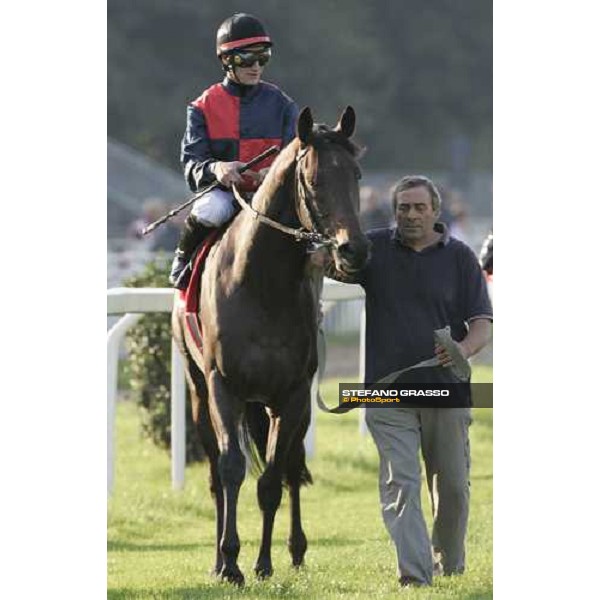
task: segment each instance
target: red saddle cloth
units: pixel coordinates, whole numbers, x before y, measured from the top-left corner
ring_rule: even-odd
[[[194,342],[201,351],[202,349],[202,328],[198,315],[200,303],[200,293],[201,279],[204,268],[205,261],[211,248],[223,231],[221,228],[211,232],[201,245],[196,253],[188,286],[185,290],[178,290],[178,302],[181,306],[184,313],[186,326]]]

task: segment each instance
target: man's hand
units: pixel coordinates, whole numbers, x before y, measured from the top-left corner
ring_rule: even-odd
[[[452,359],[444,347],[436,343],[434,347],[434,351],[438,359],[440,360],[441,366],[446,367],[450,367],[454,365]],[[464,340],[461,342],[456,342],[456,345],[461,353],[466,360],[471,356],[470,351]]]
[[[226,187],[230,189],[233,184],[238,184],[242,182],[242,176],[239,174],[238,169],[244,166],[244,163],[239,161],[234,161],[230,162],[216,162],[213,168],[215,176],[219,182]]]
[[[455,342],[463,356],[467,359],[477,354],[490,340],[492,327],[490,320],[485,317],[474,319],[470,322],[467,336],[460,342]],[[445,349],[441,346],[435,343],[435,354],[439,359],[442,366],[449,367],[453,364],[452,360]]]

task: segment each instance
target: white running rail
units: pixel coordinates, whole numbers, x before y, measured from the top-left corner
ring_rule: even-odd
[[[107,315],[124,315],[108,332],[108,442],[107,446],[108,494],[112,492],[114,484],[115,442],[115,426],[119,346],[127,330],[139,320],[143,314],[161,312],[170,313],[173,307],[174,291],[170,288],[112,288],[107,290]],[[172,343],[171,362],[171,461],[172,488],[179,490],[184,487],[185,459],[185,382],[182,359],[176,345]],[[322,300],[332,302],[365,298],[361,286],[338,283],[326,278],[323,289]],[[315,412],[313,409],[310,427],[305,438],[307,456],[313,456],[315,449]],[[364,337],[365,321],[363,304],[361,320],[360,381],[364,380]],[[364,434],[366,430],[364,423],[364,409],[361,409],[360,432]],[[313,403],[314,407],[318,385],[315,381],[312,387]]]

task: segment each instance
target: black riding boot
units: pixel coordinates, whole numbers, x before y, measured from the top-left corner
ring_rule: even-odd
[[[190,214],[184,222],[183,232],[177,248],[175,252],[175,257],[173,261],[169,280],[174,287],[182,290],[186,288],[191,274],[191,267],[190,262],[196,249],[207,236],[212,229],[200,223]]]

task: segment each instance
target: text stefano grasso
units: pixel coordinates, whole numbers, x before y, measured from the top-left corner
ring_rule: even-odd
[[[447,389],[399,389],[379,390],[361,389],[343,389],[340,394],[344,397],[354,396],[361,397],[395,397],[418,396],[449,396],[451,392]]]

